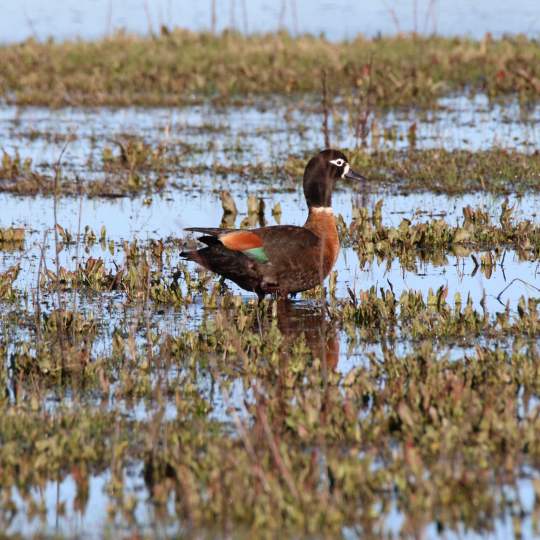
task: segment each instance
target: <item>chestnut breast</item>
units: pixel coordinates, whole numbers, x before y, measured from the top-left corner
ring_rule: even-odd
[[[314,207],[309,209],[309,213],[308,218],[304,226],[315,234],[321,239],[323,248],[321,254],[321,277],[322,279],[328,275],[335,263],[339,252],[340,244],[334,215],[330,207]]]

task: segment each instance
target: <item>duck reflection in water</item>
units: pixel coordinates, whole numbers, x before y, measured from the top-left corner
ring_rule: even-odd
[[[277,313],[277,325],[287,343],[291,345],[303,335],[306,346],[310,349],[312,360],[318,359],[322,367],[331,370],[335,370],[338,364],[340,347],[336,325],[332,322],[327,314],[325,305],[315,305],[298,302],[278,302],[276,303]],[[269,320],[263,320],[260,324],[261,330],[265,331],[265,325],[271,324]]]

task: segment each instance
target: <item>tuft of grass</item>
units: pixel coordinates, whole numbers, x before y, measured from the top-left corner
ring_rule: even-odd
[[[475,250],[493,250],[498,258],[506,248],[513,248],[521,260],[537,260],[540,253],[540,227],[530,220],[517,221],[513,217],[513,208],[504,201],[498,224],[492,222],[487,212],[481,208],[474,209],[469,206],[463,208],[463,223],[455,226],[449,225],[444,219],[436,219],[420,223],[412,223],[406,218],[396,227],[388,227],[382,224],[382,208],[383,200],[379,200],[370,217],[366,208],[354,208],[353,219],[349,227],[340,222],[339,227],[342,242],[352,244],[363,262],[372,261],[375,257],[385,259],[390,262],[397,257],[405,267],[414,267],[414,262],[419,252],[424,260],[443,261],[447,252],[451,252],[458,256],[468,256]],[[483,267],[492,266],[487,260]],[[481,265],[476,261],[477,266]]]
[[[24,243],[25,235],[25,229],[18,227],[10,227],[6,228],[0,228],[0,250],[6,245],[21,245]]]

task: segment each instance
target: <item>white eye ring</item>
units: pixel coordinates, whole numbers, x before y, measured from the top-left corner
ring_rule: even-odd
[[[338,159],[332,160],[331,159],[330,163],[335,165],[339,167],[342,167],[345,163],[345,161],[343,159],[339,158]]]

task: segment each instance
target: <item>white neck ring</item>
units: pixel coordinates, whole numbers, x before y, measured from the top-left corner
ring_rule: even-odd
[[[311,212],[316,213],[333,214],[333,210],[332,207],[324,207],[320,206],[322,207],[311,207],[310,210]]]

